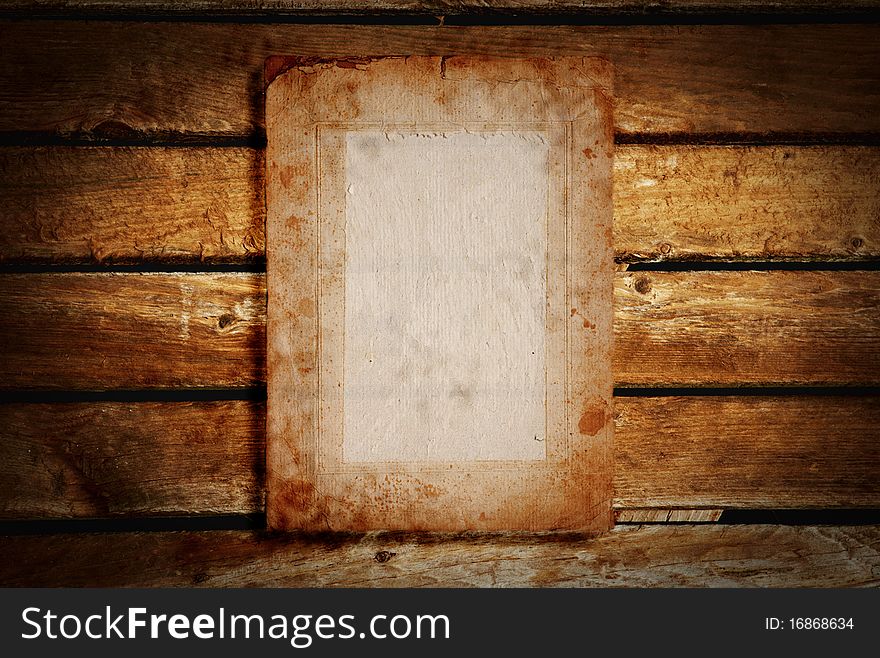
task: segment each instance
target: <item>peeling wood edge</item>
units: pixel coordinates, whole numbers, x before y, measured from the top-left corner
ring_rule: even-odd
[[[652,508],[635,508],[629,509],[621,507],[614,510],[615,524],[659,524],[682,523],[718,523],[725,509],[674,509]]]
[[[333,57],[286,55],[276,55],[267,58],[264,65],[264,83],[266,88],[276,79],[288,71],[294,68],[306,73],[322,68],[330,67],[351,68],[363,70],[372,62],[389,59],[406,59],[402,56],[372,57],[361,56]]]

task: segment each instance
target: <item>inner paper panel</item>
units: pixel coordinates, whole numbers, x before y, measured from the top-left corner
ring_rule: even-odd
[[[484,460],[541,460],[545,458],[546,412],[545,344],[547,292],[548,138],[539,131],[448,132],[360,131],[345,134],[345,285],[343,393],[343,461],[348,462],[454,462]]]

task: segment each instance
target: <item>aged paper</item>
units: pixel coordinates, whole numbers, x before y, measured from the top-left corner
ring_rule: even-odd
[[[529,59],[411,57],[368,60],[275,59],[266,66],[277,77],[267,90],[267,241],[269,297],[268,518],[274,528],[322,530],[405,529],[605,529],[610,526],[611,424],[610,71],[603,61],[577,58]]]
[[[540,132],[449,132],[351,131],[346,139],[346,241],[343,400],[343,460],[358,462],[410,462],[543,459],[545,427],[545,315],[549,145]]]

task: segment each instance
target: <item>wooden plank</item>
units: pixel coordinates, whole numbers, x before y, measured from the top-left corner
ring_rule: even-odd
[[[615,477],[615,505],[620,508],[834,508],[880,507],[880,396],[767,396],[727,397],[701,396],[697,397],[616,398]]]
[[[624,509],[617,508],[614,514],[615,522],[625,524],[640,523],[709,523],[718,522],[721,518],[723,509],[683,509],[649,508]]]
[[[0,367],[0,388],[91,390],[190,387],[230,387],[260,385],[265,382],[265,277],[259,274],[5,274],[0,289],[0,340],[9,347]],[[878,310],[880,306],[880,274],[875,272],[823,271],[701,272],[619,272],[615,278],[615,381],[617,386],[861,385],[877,385],[880,366]]]
[[[203,14],[207,15],[261,17],[284,16],[369,15],[376,14],[454,16],[462,14],[512,15],[516,16],[576,14],[580,16],[670,16],[698,14],[751,15],[799,15],[817,13],[857,13],[877,8],[880,4],[875,0],[840,0],[833,2],[810,0],[669,0],[648,3],[636,0],[492,0],[491,4],[482,0],[135,0],[1,0],[0,11],[12,12],[25,11],[32,15],[65,15],[109,13],[113,15],[157,16]]]
[[[644,146],[615,149],[615,256],[622,261],[681,259],[707,260],[852,259],[875,257],[880,253],[880,149],[868,147],[742,147]]]
[[[690,398],[617,397],[616,404],[614,503],[618,522],[717,522],[722,509],[880,508],[880,458],[877,438],[880,410],[877,396],[831,396],[721,397],[702,396]],[[0,406],[0,518],[73,518],[212,513],[254,513],[263,511],[263,481],[265,406],[256,402],[222,402],[67,403],[59,404],[9,403]]]
[[[868,385],[880,383],[880,275],[875,272],[841,271],[698,271],[694,272],[635,272],[617,275],[615,295],[615,365],[617,386]]]
[[[263,275],[233,274],[58,274],[34,275],[6,274],[0,288],[0,343],[8,347],[0,371],[0,387],[98,390],[124,388],[227,387],[259,385],[265,381],[265,291]]]
[[[880,45],[876,26],[847,24],[815,25],[561,26],[481,26],[473,27],[413,26],[291,25],[164,22],[146,27],[136,22],[21,21],[3,22],[0,33],[4,46],[4,64],[0,71],[0,131],[133,139],[177,139],[183,136],[261,136],[263,131],[262,70],[266,56],[284,54],[331,56],[478,54],[532,56],[603,56],[615,65],[616,130],[621,134],[818,133],[878,132],[880,115],[874,111],[880,99]]]
[[[0,510],[3,518],[55,518],[193,514],[219,514],[250,513],[263,508],[264,436],[264,404],[228,400],[223,402],[173,403],[0,404]]]
[[[240,531],[26,536],[0,538],[0,549],[6,558],[0,564],[0,583],[4,586],[46,586],[355,587],[632,587],[709,586],[808,587],[877,586],[880,582],[880,526],[722,526],[706,524],[669,526],[621,526],[597,539],[578,535],[472,535],[392,534],[338,535],[328,538]]]
[[[263,151],[243,148],[8,147],[0,149],[0,260],[7,262],[115,262],[180,261],[251,262],[264,256]],[[880,148],[839,146],[792,147],[622,146],[615,148],[615,257],[624,261],[680,259],[788,259],[811,260],[877,258],[880,254]]]
[[[264,255],[263,153],[247,148],[162,148],[158,149],[118,148],[13,147],[0,149],[0,204],[4,209],[0,223],[0,261],[120,262],[201,260],[241,261]]]

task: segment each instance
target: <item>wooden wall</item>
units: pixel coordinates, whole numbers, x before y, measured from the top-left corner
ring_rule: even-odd
[[[880,525],[880,485],[880,35],[872,1],[836,6],[825,23],[809,5],[750,6],[744,16],[723,3],[676,2],[651,15],[622,2],[510,3],[489,18],[471,2],[375,3],[387,19],[357,16],[344,0],[318,11],[308,2],[12,2],[0,3],[0,335],[0,528],[2,584],[417,585],[857,585],[880,583]],[[615,243],[619,267],[615,291],[616,467],[614,499],[619,529],[599,539],[571,536],[269,536],[260,530],[264,501],[265,319],[262,65],[272,55],[457,54],[603,55],[616,67]],[[724,524],[738,513],[762,524]],[[767,524],[803,518],[809,525]]]

